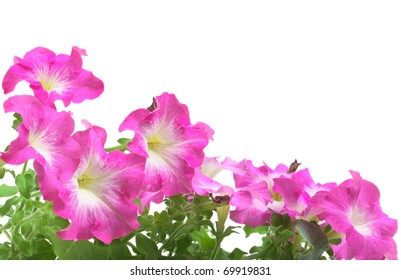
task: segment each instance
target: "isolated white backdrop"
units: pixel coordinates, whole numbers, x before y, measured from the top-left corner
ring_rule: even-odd
[[[86,49],[88,56],[84,58],[84,68],[90,70],[105,82],[105,91],[98,99],[69,107],[80,129],[79,119],[85,119],[106,129],[109,135],[108,144],[112,146],[119,137],[118,126],[126,116],[135,109],[149,106],[153,97],[165,91],[175,93],[179,100],[189,107],[192,121],[207,122],[215,131],[214,140],[205,151],[211,156],[231,157],[236,160],[251,159],[259,166],[264,160],[271,168],[280,163],[290,164],[295,158],[302,162],[302,167],[309,167],[312,177],[318,182],[341,182],[349,178],[349,169],[361,172],[362,177],[375,183],[381,191],[381,204],[384,211],[394,218],[400,219],[400,180],[401,138],[400,129],[401,111],[399,97],[401,90],[401,4],[396,1],[112,1],[0,1],[0,77],[4,76],[15,54],[20,57],[36,46],[46,47],[57,53],[70,53],[72,45]],[[12,118],[1,115],[0,120],[0,139],[2,147],[17,136],[8,129]],[[25,83],[16,88],[19,93],[31,93]],[[397,245],[401,244],[399,232],[396,236]],[[1,102],[8,98],[2,95]]]

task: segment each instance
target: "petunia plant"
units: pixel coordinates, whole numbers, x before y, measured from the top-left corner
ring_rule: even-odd
[[[7,98],[3,103],[5,114],[13,114],[14,120],[10,125],[10,132],[14,129],[18,136],[0,153],[0,246],[0,259],[220,259],[224,260],[281,259],[289,260],[300,259],[397,259],[397,247],[393,237],[398,230],[397,221],[381,211],[379,189],[355,171],[350,171],[350,177],[341,183],[316,183],[307,168],[300,169],[300,163],[282,164],[272,168],[265,164],[256,167],[250,158],[239,161],[204,154],[215,132],[208,124],[191,120],[188,108],[173,94],[165,92],[155,97],[144,108],[136,108],[120,122],[119,132],[128,131],[133,137],[119,139],[114,147],[105,147],[107,131],[84,120],[85,130],[77,132],[73,113],[66,109],[71,103],[79,103],[96,98],[104,92],[103,82],[89,71],[82,68],[85,50],[73,47],[70,55],[60,54],[39,46],[25,54],[22,59],[15,56],[14,63],[5,74],[2,85]],[[221,244],[239,232],[245,239],[252,235],[260,241],[247,250],[236,248],[228,250]],[[12,95],[19,82],[29,83],[30,90],[24,95]],[[224,172],[230,174],[233,183],[221,182],[219,174]],[[56,107],[56,100],[61,100],[62,109]]]

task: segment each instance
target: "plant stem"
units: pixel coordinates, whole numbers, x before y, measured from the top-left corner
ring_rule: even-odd
[[[209,258],[209,260],[215,260],[217,256],[220,249],[220,246],[223,239],[223,238],[220,234],[216,236],[216,242],[212,252]]]
[[[23,166],[22,173],[22,175],[25,175],[27,167],[28,161],[26,161]]]
[[[31,198],[40,197],[42,195],[40,191],[35,191],[31,193]]]
[[[41,210],[39,210],[35,212],[29,216],[18,222],[15,226],[15,230],[17,230],[24,224],[30,222],[34,220],[38,217],[43,214],[43,211]]]
[[[12,239],[10,235],[6,229],[4,229],[3,232],[11,243]]]

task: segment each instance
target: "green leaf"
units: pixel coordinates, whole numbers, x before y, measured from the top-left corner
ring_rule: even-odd
[[[239,260],[243,259],[243,256],[247,253],[237,248],[235,248],[228,256],[230,260]]]
[[[197,242],[202,250],[203,251],[207,252],[212,251],[215,245],[215,239],[210,237],[209,235],[209,231],[208,231],[203,227],[201,227],[199,231],[196,231],[192,233],[192,236],[193,240]]]
[[[14,196],[6,201],[4,205],[0,207],[0,217],[5,216],[10,210],[12,206],[18,204],[20,202],[20,198],[16,196]]]
[[[0,260],[7,260],[9,258],[10,244],[8,243],[3,243],[5,244],[0,244]]]
[[[117,140],[118,143],[122,145],[126,145],[125,146],[132,141],[132,139],[126,138],[121,138]]]
[[[12,217],[12,221],[13,225],[15,225],[24,218],[25,214],[24,211],[20,210],[17,210]]]
[[[36,208],[43,209],[49,205],[49,202],[48,202],[32,201],[32,206]]]
[[[34,253],[33,252],[30,242],[24,239],[20,234],[15,234],[15,232],[12,239],[14,243],[18,248],[20,252],[24,255],[29,257],[30,256]]]
[[[22,196],[27,199],[30,199],[31,193],[32,190],[35,185],[33,177],[30,173],[28,173],[24,175],[22,174],[17,175],[16,179],[15,180],[17,186]]]
[[[107,246],[105,246],[94,244],[88,241],[70,241],[62,240],[54,234],[49,238],[52,244],[53,250],[57,257],[61,260],[105,260],[110,259],[110,248]]]
[[[333,239],[329,239],[329,243],[335,245],[339,245],[342,241],[342,239],[340,238],[331,238]]]
[[[238,232],[233,229],[240,228],[240,226],[230,226],[228,227],[227,227],[221,235],[222,238],[224,238],[232,234],[233,233],[238,234]]]
[[[252,234],[257,233],[263,235],[265,235],[267,233],[268,227],[266,226],[262,226],[252,227],[245,225],[243,228],[243,229],[245,233],[246,237],[248,237]]]
[[[7,170],[3,167],[0,167],[0,179],[3,179],[5,175],[6,171]],[[0,158],[0,164],[1,166],[1,162],[2,162]]]
[[[17,130],[17,127],[24,122],[23,121],[23,120],[21,115],[17,113],[14,113],[13,115],[15,119],[14,119],[12,127],[15,130]]]
[[[307,242],[313,247],[313,251],[307,254],[300,257],[300,259],[311,260],[319,260],[324,252],[329,249],[328,240],[325,234],[323,233],[321,228],[317,224],[300,219],[295,222],[296,227]]]
[[[4,184],[0,186],[0,197],[9,197],[15,195],[17,192],[18,194],[18,188],[15,186],[9,186]]]
[[[272,215],[272,219],[271,224],[275,227],[283,226],[288,228],[291,224],[291,219],[288,214],[283,214],[283,215],[273,212]]]
[[[140,233],[139,232],[136,236],[136,246],[139,251],[144,255],[145,255],[145,259],[150,260],[155,260],[159,258],[160,257],[160,253],[155,242],[150,239],[144,235]]]
[[[125,259],[129,256],[131,256],[130,252],[127,246],[127,245],[122,243],[121,240],[117,239],[118,240],[114,240],[109,246],[111,251],[111,259],[116,260],[120,260]]]
[[[294,236],[294,233],[291,231],[287,229],[283,229],[283,230],[276,232],[276,239],[273,241],[276,243],[281,243],[287,241]]]
[[[177,256],[182,259],[183,257],[180,256],[185,255],[186,255],[187,252],[189,247],[192,243],[192,240],[188,235],[187,238],[182,239],[177,242],[176,256]]]
[[[47,240],[43,239],[39,239],[34,243],[32,247],[34,247],[34,254],[26,259],[33,260],[52,260],[56,259],[56,255],[54,254],[52,246]]]

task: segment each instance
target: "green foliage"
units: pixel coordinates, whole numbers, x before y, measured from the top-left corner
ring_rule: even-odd
[[[24,198],[29,199],[32,191],[35,185],[34,179],[32,175],[33,174],[27,173],[25,174],[20,174],[16,176],[15,181],[16,184],[20,193]]]
[[[6,201],[5,204],[0,207],[0,217],[4,216],[8,214],[12,208],[13,205],[17,205],[20,201],[20,198],[16,196],[14,196]]]
[[[150,260],[159,259],[161,255],[157,246],[156,243],[144,235],[140,233],[139,232],[136,236],[136,247],[140,253],[144,256],[144,259]]]
[[[268,227],[266,226],[251,227],[246,225],[243,228],[243,229],[246,235],[246,237],[248,237],[252,234],[258,233],[259,234],[263,235],[267,233],[268,229]]]
[[[316,260],[321,259],[323,253],[329,249],[328,240],[327,236],[323,232],[321,228],[315,223],[306,221],[300,219],[295,222],[296,227],[304,238],[311,246],[308,251],[301,255],[299,259],[308,260]]]
[[[54,252],[57,257],[62,260],[105,260],[111,258],[111,252],[110,247],[106,246],[102,246],[92,243],[88,241],[68,241],[62,240],[55,235],[49,237],[52,244]]]
[[[18,188],[14,186],[9,186],[4,184],[0,186],[0,197],[9,197],[14,195],[18,193]]]

